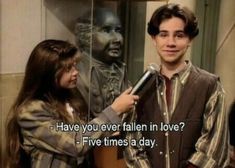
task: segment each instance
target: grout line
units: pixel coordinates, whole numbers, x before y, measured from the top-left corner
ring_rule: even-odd
[[[221,49],[228,38],[235,26],[235,21],[229,29],[229,32],[228,30],[222,41],[218,46],[217,50],[216,51],[216,56],[218,54]]]

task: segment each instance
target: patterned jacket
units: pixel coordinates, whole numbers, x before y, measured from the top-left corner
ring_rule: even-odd
[[[31,162],[32,168],[70,168],[81,167],[81,163],[83,162],[84,156],[92,146],[87,143],[83,143],[83,137],[90,137],[91,140],[103,138],[102,137],[111,135],[113,132],[103,132],[100,130],[94,131],[96,132],[91,131],[89,132],[82,129],[78,114],[74,113],[74,118],[75,122],[70,124],[64,123],[60,120],[57,113],[49,105],[44,102],[40,101],[33,101],[22,107],[20,112],[18,116],[18,122],[21,128],[21,132],[23,137],[23,147],[27,153],[29,153],[31,157]],[[121,120],[113,109],[109,106],[96,118],[92,120],[87,124],[92,125],[98,125],[110,123],[114,123],[119,124]]]
[[[156,144],[152,147],[148,146],[143,147],[130,146],[125,150],[125,157],[128,167],[141,168],[147,168],[151,167],[156,168],[183,168],[187,167],[189,162],[194,165],[200,168],[223,168],[227,166],[229,161],[228,144],[228,118],[225,109],[225,93],[218,79],[218,77],[194,66],[189,63],[187,67],[178,73],[173,75],[171,87],[174,92],[173,96],[171,97],[170,106],[167,107],[166,96],[166,86],[164,78],[162,75],[157,75],[153,77],[146,89],[146,91],[137,104],[137,123],[149,125],[149,128],[154,125],[159,126],[147,131],[137,132],[128,132],[126,138],[129,139],[147,139],[156,140]],[[179,125],[179,129],[166,130],[162,128],[162,125],[169,125],[169,129],[173,125]],[[144,158],[145,151],[148,159]]]

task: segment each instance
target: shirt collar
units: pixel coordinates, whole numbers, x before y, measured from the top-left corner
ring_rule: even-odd
[[[192,65],[191,61],[187,60],[185,60],[186,64],[185,68],[178,72],[173,75],[172,78],[177,77],[179,78],[179,80],[183,86],[185,84],[187,80],[190,73],[190,72]],[[159,77],[160,81],[164,80],[164,78],[162,74],[160,74]]]
[[[180,82],[184,85],[185,84],[187,80],[191,70],[192,64],[189,60],[184,61],[186,62],[186,66],[183,70],[178,73],[179,75]]]

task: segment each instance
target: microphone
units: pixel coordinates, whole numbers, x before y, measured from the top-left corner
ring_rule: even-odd
[[[154,63],[150,63],[147,67],[146,71],[144,73],[140,78],[135,84],[130,93],[130,94],[135,95],[133,94],[138,94],[142,89],[144,86],[149,80],[159,69],[158,65],[157,65]]]

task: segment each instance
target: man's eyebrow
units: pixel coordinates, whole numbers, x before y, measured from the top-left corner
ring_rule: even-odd
[[[183,30],[178,30],[174,32],[178,33],[185,33],[185,31]]]
[[[184,33],[185,35],[185,31],[183,30],[177,30],[173,32],[176,33]],[[160,30],[159,33],[168,33],[170,31],[166,30]]]
[[[169,32],[169,30],[159,30],[159,32]],[[184,30],[175,30],[177,31],[173,31],[176,32],[184,32]]]
[[[166,30],[159,30],[159,32],[169,32]]]

